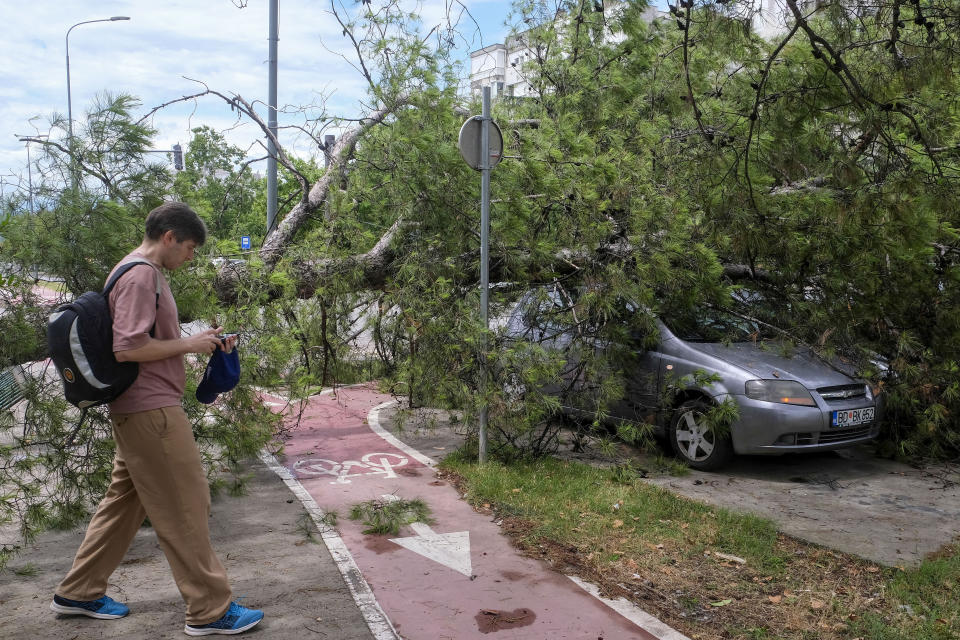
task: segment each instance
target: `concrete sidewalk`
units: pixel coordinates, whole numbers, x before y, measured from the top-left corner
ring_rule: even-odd
[[[258,460],[248,466],[251,475],[248,495],[238,498],[223,496],[213,501],[211,524],[212,542],[230,577],[235,596],[243,605],[265,610],[264,622],[241,637],[287,640],[315,638],[346,640],[369,640],[374,638],[315,527],[310,541],[302,524],[310,521],[304,509],[280,478]],[[130,605],[131,615],[123,619],[102,621],[79,616],[58,616],[48,609],[54,588],[64,576],[81,541],[83,531],[51,532],[41,536],[29,550],[14,559],[0,577],[0,637],[15,639],[72,639],[113,638],[131,640],[184,639],[184,605],[152,529],[142,528],[113,578],[107,595]],[[16,575],[13,571],[33,566],[37,575]]]

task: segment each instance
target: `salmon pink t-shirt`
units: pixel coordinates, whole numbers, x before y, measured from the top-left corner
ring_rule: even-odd
[[[180,339],[180,328],[176,304],[166,279],[163,275],[160,266],[152,262],[132,268],[120,278],[109,295],[109,303],[113,320],[114,352],[144,347],[149,341],[151,328],[155,327],[153,337],[159,340]],[[139,375],[131,387],[109,405],[111,413],[131,413],[181,405],[185,387],[185,368],[182,354],[165,359],[139,363]],[[133,258],[145,258],[134,251],[118,263],[118,267]],[[159,307],[156,295],[158,278],[160,283]]]

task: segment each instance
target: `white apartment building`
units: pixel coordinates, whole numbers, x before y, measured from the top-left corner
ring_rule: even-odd
[[[506,64],[507,50],[505,44],[495,44],[470,53],[471,65],[470,82],[472,94],[479,94],[484,86],[490,86],[493,98],[505,92],[506,74]]]
[[[527,31],[508,38],[504,44],[494,44],[471,53],[471,93],[479,94],[483,86],[490,86],[492,96],[528,97],[534,94],[524,72],[524,65],[533,57],[533,51],[527,44],[526,37]],[[668,16],[668,12],[659,10],[654,6],[649,6],[644,13],[644,17],[650,22],[660,17]],[[603,0],[604,13],[617,12],[623,5],[625,0]],[[610,39],[615,41],[619,34],[609,34]]]
[[[470,54],[471,62],[470,87],[473,95],[479,94],[484,86],[490,86],[492,96],[527,97],[534,94],[525,73],[524,66],[533,56],[533,52],[526,42],[526,31],[506,39],[505,43],[491,45]],[[783,0],[754,0],[753,29],[760,37],[769,38],[785,30],[792,17]],[[652,4],[644,10],[644,19],[651,22],[660,18],[671,18],[670,12],[659,9]],[[623,6],[625,0],[603,0],[604,13],[615,12]],[[804,0],[799,3],[801,7],[812,5],[814,0]],[[619,34],[610,34],[609,38],[614,42],[623,36]]]

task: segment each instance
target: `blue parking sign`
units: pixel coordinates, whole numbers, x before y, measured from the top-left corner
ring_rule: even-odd
[[[241,250],[250,250],[251,246],[250,236],[241,236]]]

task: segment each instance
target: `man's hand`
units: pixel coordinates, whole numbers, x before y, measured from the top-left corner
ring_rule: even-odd
[[[219,335],[224,332],[222,327],[215,327],[190,336],[171,340],[160,340],[152,338],[143,346],[137,349],[118,351],[114,353],[118,362],[132,361],[137,362],[149,362],[174,357],[181,357],[188,353],[211,355],[218,347],[229,353],[234,348],[237,342],[237,335],[233,334],[225,337]]]
[[[193,353],[209,355],[213,353],[217,348],[221,346],[221,341],[219,334],[223,332],[223,327],[211,328],[183,339],[185,343],[186,353]]]
[[[238,341],[238,334],[229,334],[220,337],[220,348],[226,353],[231,353]]]

